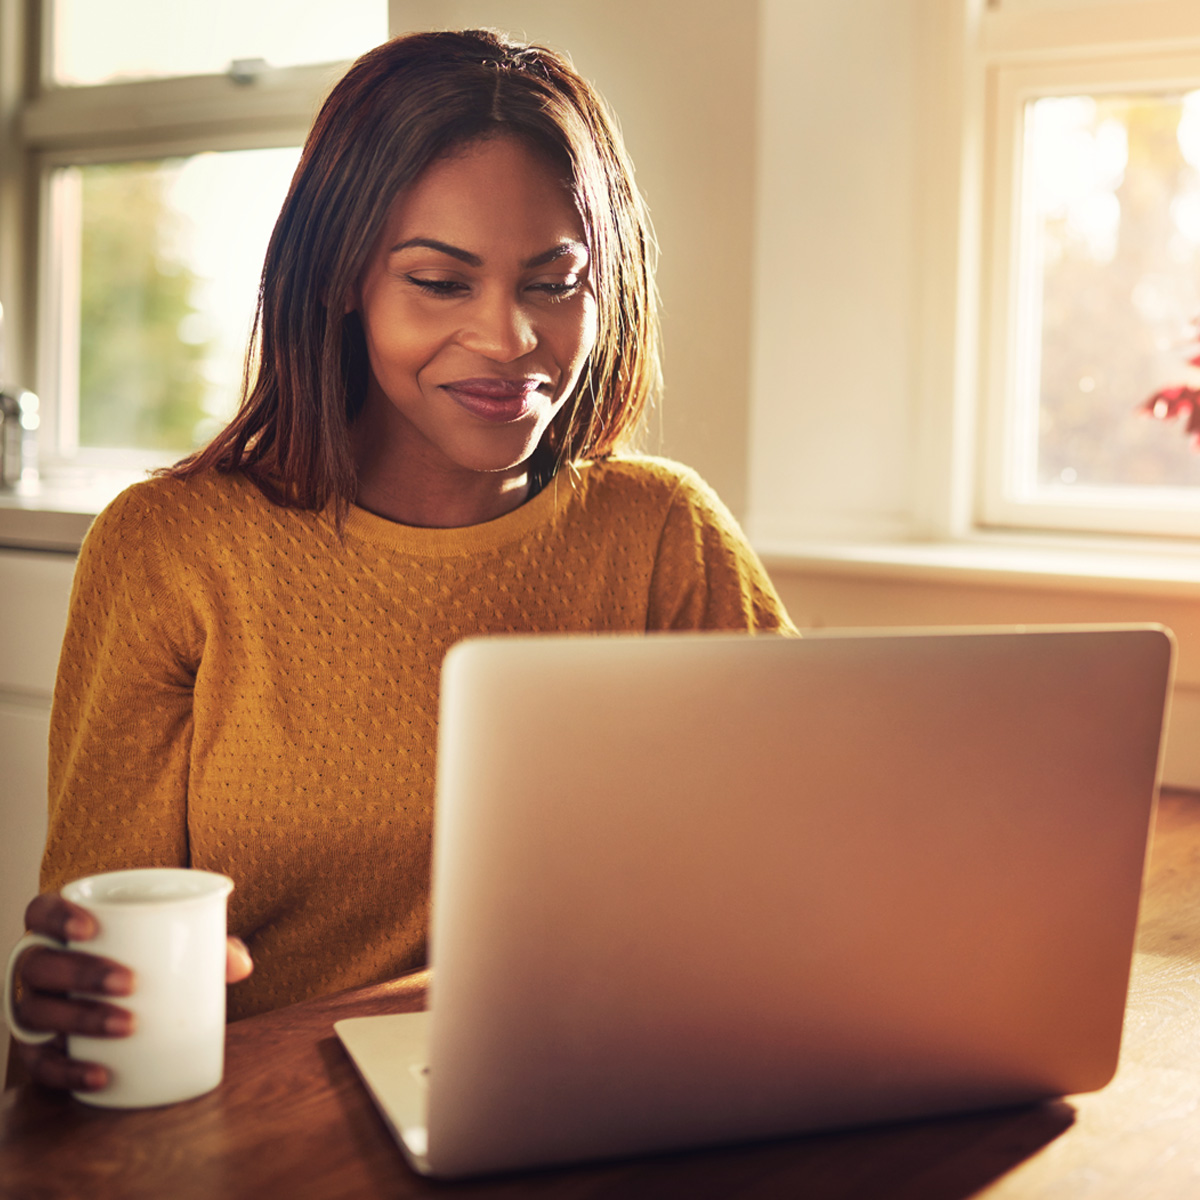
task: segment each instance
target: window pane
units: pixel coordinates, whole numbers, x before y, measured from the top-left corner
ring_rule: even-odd
[[[1195,369],[1187,365],[1200,309],[1200,92],[1171,95],[1105,95],[1044,98],[1027,106],[1022,235],[1021,359],[1015,475],[1019,493],[1049,498],[1065,489],[1200,487],[1200,458],[1177,428],[1138,415],[1137,405],[1161,387],[1196,381]]]
[[[184,452],[204,442],[230,417],[239,399],[242,368],[266,246],[300,153],[291,148],[201,154],[186,158],[73,167],[65,171],[74,180],[79,217],[78,445]]]
[[[276,67],[351,59],[387,39],[387,0],[287,0],[207,0],[203,3],[176,4],[153,0],[55,0],[53,82],[65,85],[96,84],[128,79],[226,72],[233,60],[261,58]]]

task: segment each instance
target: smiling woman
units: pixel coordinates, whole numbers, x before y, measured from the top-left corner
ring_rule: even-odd
[[[371,511],[411,525],[473,525],[501,515],[525,502],[553,463],[533,464],[535,453],[552,421],[573,394],[596,339],[596,300],[589,281],[585,232],[563,173],[522,140],[498,135],[439,159],[394,203],[353,300],[367,340],[369,374],[364,406],[354,426],[359,472],[358,504]]]
[[[236,417],[207,447],[158,477],[128,489],[96,521],[81,552],[51,719],[49,836],[29,928],[55,937],[86,919],[57,893],[70,878],[134,865],[194,866],[233,877],[230,929],[250,948],[255,972],[231,993],[228,1009],[235,1018],[425,967],[440,665],[449,647],[466,636],[538,631],[792,630],[790,619],[732,516],[693,471],[628,449],[659,380],[651,231],[621,143],[601,99],[559,54],[482,32],[403,36],[363,56],[333,90],[309,137],[267,251],[257,320],[258,368]],[[121,1036],[130,1026],[116,999],[131,987],[128,971],[85,954],[37,948],[20,960],[19,1036],[45,1031]],[[60,1041],[24,1049],[33,1074],[51,1086],[104,1087],[103,1069],[66,1058]],[[250,964],[235,946],[229,977],[243,980]],[[78,1001],[98,977],[108,1001]]]

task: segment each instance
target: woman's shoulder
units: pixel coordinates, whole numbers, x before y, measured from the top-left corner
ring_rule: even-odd
[[[173,541],[187,538],[191,532],[209,534],[221,527],[235,527],[252,518],[254,510],[264,508],[270,502],[242,476],[206,471],[184,478],[165,474],[151,477],[126,487],[97,515],[86,538],[93,547],[106,543],[126,544],[151,536],[160,537],[168,533]]]
[[[235,503],[246,493],[256,491],[239,475],[206,470],[186,477],[181,477],[167,473],[155,474],[124,487],[106,507],[104,511],[120,514],[150,511],[205,509],[215,502]]]
[[[648,455],[622,455],[586,464],[583,476],[587,501],[602,501],[605,507],[614,507],[665,520],[673,514],[690,514],[686,519],[694,523],[736,527],[736,521],[715,491],[695,469],[668,458]]]
[[[665,457],[640,454],[623,454],[582,464],[580,470],[587,490],[607,493],[613,496],[627,498],[632,502],[658,503],[668,505],[679,496],[712,495],[712,491],[695,470],[683,464]]]

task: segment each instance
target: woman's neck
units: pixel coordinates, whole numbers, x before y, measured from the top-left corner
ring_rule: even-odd
[[[466,488],[448,479],[424,481],[413,487],[408,479],[383,476],[360,478],[355,503],[373,514],[409,526],[431,528],[455,528],[481,524],[498,518],[521,506],[530,493],[529,471],[522,470],[517,476],[506,475],[489,486]]]
[[[374,514],[412,527],[453,528],[481,524],[509,513],[524,503],[531,493],[531,473],[528,462],[503,471],[474,471],[444,460],[436,451],[419,443],[406,443],[403,454],[398,454],[396,444],[368,419],[357,420],[351,430],[358,476],[355,504]]]

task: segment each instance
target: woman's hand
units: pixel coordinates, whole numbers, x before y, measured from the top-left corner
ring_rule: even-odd
[[[108,1071],[99,1064],[70,1059],[66,1052],[66,1035],[77,1034],[94,1037],[126,1037],[135,1030],[134,1014],[106,999],[77,999],[71,993],[118,998],[132,994],[137,984],[133,972],[113,960],[79,951],[33,946],[20,956],[16,968],[16,1016],[21,1025],[32,1031],[48,1031],[59,1036],[41,1044],[18,1043],[18,1051],[31,1078],[45,1086],[76,1091],[100,1090],[108,1084]],[[25,912],[26,929],[62,941],[84,942],[94,937],[98,930],[92,914],[52,892],[35,897]],[[254,966],[241,939],[229,938],[225,978],[230,984],[248,977]]]
[[[134,1031],[134,1016],[125,1009],[101,999],[72,999],[72,992],[119,998],[131,994],[136,984],[131,970],[109,959],[72,950],[34,946],[19,958],[14,979],[17,994],[15,1013],[20,1024],[31,1031],[48,1031],[59,1035],[51,1041],[34,1045],[18,1043],[18,1051],[31,1078],[45,1086],[84,1091],[99,1090],[108,1084],[108,1071],[101,1065],[67,1058],[65,1038],[68,1033],[97,1037],[124,1037]],[[26,929],[58,940],[87,941],[97,934],[96,920],[85,910],[63,899],[57,892],[37,896],[25,910]]]

